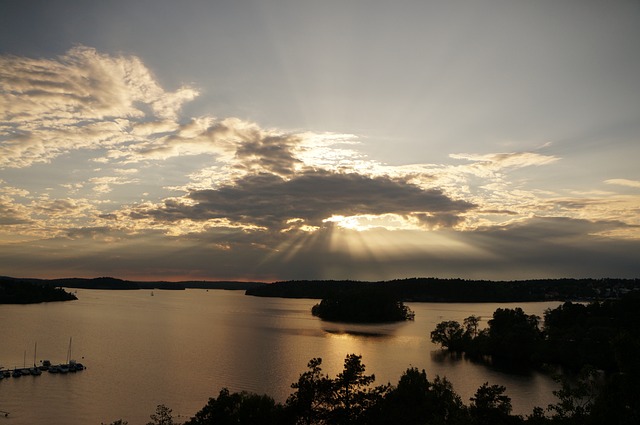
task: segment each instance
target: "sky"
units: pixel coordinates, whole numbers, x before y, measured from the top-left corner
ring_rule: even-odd
[[[539,0],[359,1],[355,0],[131,1],[1,0],[0,5],[0,275],[49,278],[110,276],[136,280],[245,280],[336,279],[381,280],[416,277],[510,280],[546,278],[640,278],[640,0]]]

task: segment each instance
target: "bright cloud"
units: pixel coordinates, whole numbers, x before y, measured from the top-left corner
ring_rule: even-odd
[[[171,127],[165,120],[175,120],[183,103],[196,97],[199,92],[189,87],[181,87],[175,92],[166,92],[158,85],[150,72],[138,58],[100,54],[94,49],[78,46],[57,59],[35,59],[12,56],[0,56],[0,168],[11,167],[23,167],[40,162],[48,162],[60,155],[73,150],[106,148],[125,144],[133,140],[128,130],[132,123],[158,119],[164,120],[164,128]],[[151,117],[141,108],[145,104],[152,112]]]

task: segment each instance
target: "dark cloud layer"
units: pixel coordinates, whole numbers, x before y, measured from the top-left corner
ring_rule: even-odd
[[[406,182],[385,177],[369,177],[357,174],[343,174],[315,171],[307,171],[288,180],[272,174],[261,174],[245,176],[232,186],[224,186],[217,189],[193,191],[188,196],[195,204],[167,200],[161,208],[134,212],[132,218],[144,218],[151,217],[163,223],[186,219],[194,220],[227,219],[234,223],[259,226],[274,230],[283,229],[289,220],[301,219],[308,225],[321,226],[323,220],[335,215],[349,216],[367,214],[375,215],[394,214],[405,216],[417,215],[421,221],[450,226],[458,222],[458,216],[474,207],[471,203],[451,199],[437,189],[425,190]]]

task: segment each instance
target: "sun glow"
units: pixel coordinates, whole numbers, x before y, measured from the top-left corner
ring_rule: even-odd
[[[366,231],[378,228],[389,230],[425,230],[418,226],[415,222],[397,214],[384,214],[380,215],[364,214],[359,215],[348,216],[338,215],[334,215],[324,220],[323,223],[332,223],[341,228],[358,231]]]

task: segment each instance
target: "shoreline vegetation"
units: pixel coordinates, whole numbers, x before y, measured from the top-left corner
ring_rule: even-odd
[[[207,289],[242,290],[248,295],[262,297],[327,299],[348,291],[381,293],[392,299],[404,302],[524,302],[551,301],[584,301],[619,298],[626,293],[640,289],[640,279],[623,279],[613,278],[591,279],[541,279],[510,281],[495,281],[433,278],[414,278],[372,282],[357,281],[319,280],[263,282],[225,281],[183,281],[177,282],[155,281],[130,281],[111,277],[47,279],[19,278],[0,276],[0,289],[8,285],[12,287],[16,282],[43,287],[82,289],[121,290],[162,290]]]
[[[588,368],[576,377],[556,378],[561,387],[553,392],[558,403],[535,407],[529,415],[514,415],[506,387],[484,382],[466,405],[446,377],[437,376],[429,379],[425,370],[409,367],[402,375],[396,385],[386,384],[374,386],[375,374],[367,375],[360,355],[348,354],[345,359],[343,371],[333,379],[322,372],[322,358],[313,358],[307,363],[308,370],[299,375],[298,381],[290,385],[293,391],[284,403],[278,403],[270,395],[247,392],[232,392],[224,388],[183,425],[235,424],[240,425],[347,425],[383,425],[392,424],[415,425],[431,424],[466,425],[599,425],[605,423],[612,425],[636,425],[640,417],[640,401],[638,397],[640,382],[638,367],[626,369],[634,363],[628,358],[620,361],[621,372],[603,377]],[[178,425],[169,407],[161,403],[146,425]],[[119,419],[108,425],[127,425],[127,421]]]
[[[430,334],[431,341],[447,351],[473,359],[498,365],[532,368],[559,367],[565,372],[577,373],[586,368],[592,368],[608,374],[629,373],[627,369],[640,368],[640,297],[640,292],[631,292],[620,298],[586,303],[567,302],[555,308],[546,310],[543,319],[535,315],[528,315],[520,308],[497,308],[487,323],[487,327],[480,329],[481,317],[469,315],[462,324],[456,321],[439,322]]]

